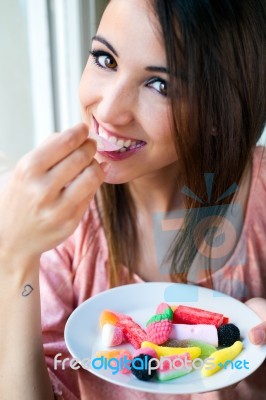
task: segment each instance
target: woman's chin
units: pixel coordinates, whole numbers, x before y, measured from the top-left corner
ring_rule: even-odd
[[[117,171],[112,171],[112,169],[110,169],[106,174],[105,179],[104,177],[104,182],[110,184],[123,184],[129,182],[128,176],[127,178],[125,175],[126,174],[122,174],[115,172]]]

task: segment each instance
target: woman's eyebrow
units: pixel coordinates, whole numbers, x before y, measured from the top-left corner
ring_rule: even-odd
[[[157,72],[169,74],[169,70],[165,67],[157,66],[148,66],[144,69],[147,71],[152,72]]]
[[[99,35],[97,35],[92,38],[92,41],[97,41],[103,44],[118,57],[119,57],[118,54],[114,48],[106,39]]]

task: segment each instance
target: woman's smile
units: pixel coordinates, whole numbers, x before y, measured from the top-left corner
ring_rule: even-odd
[[[110,131],[101,126],[94,117],[94,124],[95,132],[101,137],[107,141],[108,143],[116,145],[120,147],[118,150],[110,151],[105,151],[100,148],[96,151],[103,156],[111,160],[117,161],[122,160],[133,155],[137,151],[138,151],[146,145],[146,142],[133,137],[124,137],[119,134]]]

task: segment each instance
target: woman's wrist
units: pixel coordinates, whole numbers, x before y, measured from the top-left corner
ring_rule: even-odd
[[[0,248],[0,274],[1,278],[8,278],[9,276],[13,279],[18,278],[16,279],[24,281],[27,277],[34,276],[38,273],[38,269],[40,261],[40,255],[35,255],[16,252],[11,253],[4,250]]]

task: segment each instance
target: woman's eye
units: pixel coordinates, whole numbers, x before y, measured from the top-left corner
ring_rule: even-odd
[[[154,89],[160,94],[166,97],[167,95],[167,82],[161,79],[156,78],[156,79],[151,80],[147,85],[148,87],[152,87]]]
[[[114,58],[109,54],[105,52],[101,51],[94,51],[94,50],[90,52],[90,53],[96,65],[102,68],[113,69],[117,68],[117,64]]]

